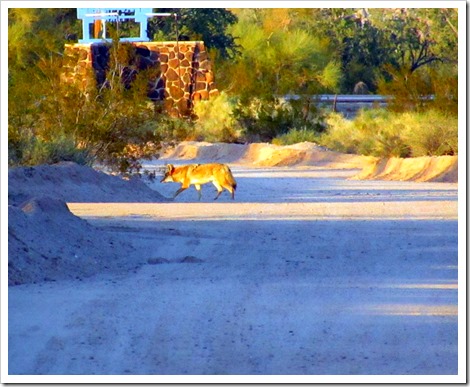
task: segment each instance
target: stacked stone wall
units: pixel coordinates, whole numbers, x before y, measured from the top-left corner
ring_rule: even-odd
[[[159,66],[160,71],[158,76],[153,79],[149,79],[149,98],[170,115],[175,116],[190,116],[195,102],[208,99],[218,94],[211,62],[203,42],[199,41],[186,41],[184,42],[136,42],[130,43],[136,47],[135,55],[126,68],[129,79],[139,71]],[[70,44],[65,47],[66,62],[64,72],[64,78],[68,81],[80,82],[81,87],[86,88],[96,84],[101,85],[105,80],[107,67],[109,59],[109,44],[103,43],[93,43],[91,44]]]

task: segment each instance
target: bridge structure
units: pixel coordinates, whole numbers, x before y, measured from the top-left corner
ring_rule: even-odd
[[[155,17],[168,17],[172,16],[176,17],[176,14],[168,13],[156,13],[152,12],[152,8],[77,8],[77,18],[82,20],[82,25],[83,39],[79,39],[79,43],[88,43],[101,42],[111,40],[107,35],[107,28],[106,23],[115,22],[119,29],[119,23],[126,22],[136,23],[139,28],[139,35],[135,37],[120,37],[120,41],[137,42],[144,42],[149,41],[147,34],[148,19]]]

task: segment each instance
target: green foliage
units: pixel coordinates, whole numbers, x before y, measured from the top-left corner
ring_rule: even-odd
[[[147,97],[148,87],[148,80],[154,78],[158,75],[159,69],[153,68],[137,72],[129,67],[130,60],[135,57],[135,47],[131,44],[114,41],[110,48],[110,57],[105,82],[99,88],[90,88],[82,101],[82,105],[74,112],[76,117],[73,132],[81,144],[92,151],[98,161],[117,167],[121,172],[131,166],[135,169],[140,168],[135,159],[152,156],[146,152],[145,144],[156,140],[155,130],[149,123],[155,118],[154,107]],[[126,160],[128,147],[140,149],[140,153],[129,155],[130,161]],[[66,116],[71,113],[67,108],[62,115]]]
[[[292,9],[289,14],[291,18],[291,26],[297,26],[306,31],[313,31],[318,36],[328,37],[334,58],[341,64],[342,74],[340,87],[343,94],[351,93],[358,82],[364,82],[372,92],[376,92],[379,79],[390,81],[394,75],[388,71],[391,69],[405,73],[411,73],[420,68],[441,63],[457,64],[457,10],[449,8],[323,8],[321,9]]]
[[[382,157],[408,157],[449,155],[458,154],[458,127],[457,118],[447,115],[435,110],[430,110],[420,113],[395,113],[382,110],[361,111],[354,120],[346,120],[341,115],[334,113],[330,114],[327,119],[328,128],[319,140],[321,144],[339,152],[352,153]]]
[[[234,117],[233,111],[235,104],[231,101],[226,93],[221,94],[206,101],[201,101],[197,102],[194,108],[194,112],[198,117],[195,123],[195,132],[196,138],[207,141],[233,142],[239,139],[240,135],[240,128]]]
[[[282,135],[278,136],[272,140],[272,143],[276,145],[290,145],[299,143],[304,142],[308,142],[317,143],[319,135],[318,132],[304,128],[300,129],[291,129],[286,133]]]
[[[63,56],[64,42],[82,29],[74,9],[17,8],[8,10],[9,164],[28,164],[72,159],[81,163],[104,162],[120,170],[139,170],[139,159],[157,154],[159,143],[192,139],[215,141],[257,140],[289,143],[319,139],[326,145],[336,150],[383,156],[401,156],[457,153],[458,76],[457,71],[457,11],[451,8],[381,9],[348,8],[272,9],[155,9],[159,12],[178,12],[178,38],[183,39],[204,40],[215,63],[218,90],[226,90],[219,97],[197,103],[195,110],[196,121],[174,119],[159,113],[147,98],[148,81],[158,77],[159,69],[137,71],[134,65],[136,53],[132,45],[115,42],[110,45],[110,59],[104,83],[83,88],[63,78],[63,68],[67,61],[74,60]],[[389,107],[392,112],[376,111],[363,112],[351,122],[338,115],[327,116],[328,131],[320,135],[325,129],[324,118],[310,98],[321,93],[350,92],[359,81],[365,82],[370,91],[392,96]],[[149,24],[149,34],[161,40],[175,40],[176,32],[175,18],[154,18]],[[285,95],[296,96],[286,101]]]
[[[394,48],[394,60],[395,68],[405,70],[410,73],[421,67],[438,62],[457,63],[457,33],[453,24],[457,25],[457,11],[453,9],[425,8],[402,8],[400,9],[388,9],[377,11],[371,17],[389,41],[390,47]]]
[[[406,129],[403,134],[404,140],[409,144],[411,151],[411,156],[415,157],[422,156],[429,156],[452,155],[458,154],[458,120],[456,116],[445,114],[439,111],[433,110],[427,110],[426,112],[418,113],[412,113],[408,112],[401,115],[401,118]]]
[[[259,99],[252,99],[249,105],[239,103],[234,112],[237,119],[244,131],[245,136],[248,141],[268,141],[280,134],[286,133],[289,129],[290,125],[288,107],[276,100],[267,101]]]
[[[363,9],[353,8],[349,9],[327,9],[319,10],[315,22],[318,30],[330,38],[337,61],[341,62],[342,75],[340,87],[343,93],[352,93],[357,82],[364,82],[370,90],[375,91],[376,87],[375,75],[381,72],[381,66],[391,60],[391,51],[386,37],[380,29],[376,28],[368,17],[368,12]]]
[[[81,165],[91,165],[93,159],[87,149],[79,149],[73,138],[63,137],[58,136],[49,141],[45,141],[38,137],[22,138],[18,141],[9,141],[9,165],[27,165],[52,164],[64,161],[72,161]]]
[[[186,119],[174,117],[162,114],[157,116],[150,124],[154,129],[154,132],[159,142],[174,143],[181,141],[188,140],[195,140],[195,134],[194,125],[192,121]]]
[[[302,129],[320,132],[324,129],[322,122],[322,118],[314,104],[309,100],[305,100],[301,99],[297,100],[285,101],[278,99],[269,100],[257,99],[252,99],[250,104],[246,105],[239,103],[234,112],[236,118],[242,127],[245,138],[249,141],[271,141],[273,138],[281,136],[294,129]]]
[[[252,98],[270,99],[288,94],[309,95],[335,90],[339,80],[339,67],[332,58],[330,48],[327,40],[307,31],[297,28],[291,28],[282,19],[283,14],[279,10],[267,9],[245,9],[238,14],[239,20],[229,31],[238,38],[241,54],[235,61],[223,63],[219,82],[222,88],[228,88],[230,92],[248,101]],[[286,28],[277,28],[272,22],[271,18],[280,19],[278,23],[284,24]]]
[[[148,34],[151,39],[158,40],[176,40],[178,30],[178,40],[202,40],[207,48],[216,50],[222,58],[233,58],[238,52],[237,45],[233,36],[227,32],[228,27],[237,21],[236,16],[228,10],[221,8],[191,8],[187,9],[171,8],[155,8],[154,12],[177,13],[177,20],[173,17],[155,18],[149,20],[148,29]]]
[[[401,120],[396,116],[384,110],[364,110],[352,121],[346,120],[339,115],[334,113],[329,116],[327,120],[328,129],[321,139],[322,144],[332,149],[347,153],[356,153],[366,155],[371,155],[381,157],[406,157],[410,155],[410,151],[402,136],[404,128]]]
[[[446,64],[440,64],[421,68],[411,73],[389,68],[389,72],[394,77],[390,82],[383,79],[379,81],[379,90],[382,94],[392,96],[389,102],[388,108],[393,111],[401,112],[410,111],[416,111],[420,112],[432,109],[440,111],[457,116],[458,110],[458,81],[457,66]]]
[[[345,153],[359,153],[359,147],[367,141],[367,138],[357,129],[354,121],[345,119],[341,114],[335,113],[330,113],[326,119],[327,129],[320,139],[321,144],[326,146],[330,149]]]
[[[380,25],[383,33],[389,36],[395,53],[394,60],[382,65],[386,75],[377,78],[378,88],[379,93],[392,96],[389,106],[391,110],[399,112],[413,111],[422,112],[429,110],[438,110],[447,114],[457,115],[458,106],[457,73],[457,34],[456,25],[457,11],[452,9],[399,9],[397,10],[387,10],[382,13]]]
[[[241,53],[234,61],[227,61],[220,64],[217,81],[220,88],[225,89],[230,95],[238,97],[238,105],[234,111],[235,117],[242,127],[246,139],[268,141],[279,135],[287,133],[290,129],[305,127],[314,130],[320,130],[319,122],[322,118],[310,100],[311,96],[319,93],[335,91],[341,75],[339,65],[332,56],[328,40],[311,31],[303,29],[291,24],[290,9],[243,9],[237,10],[238,22],[229,29],[231,34],[238,37]],[[282,100],[283,96],[293,94],[298,100],[287,102]]]
[[[129,73],[129,59],[133,57],[135,48],[128,44],[114,42],[110,46],[110,56],[109,67],[104,84],[99,87],[93,84],[87,88],[80,87],[77,82],[66,81],[63,76],[64,61],[69,59],[51,50],[45,57],[41,56],[33,63],[23,69],[19,66],[12,67],[9,73],[9,137],[10,163],[25,164],[36,162],[70,158],[71,148],[75,146],[78,159],[86,154],[86,164],[91,160],[97,160],[122,171],[132,165],[138,168],[133,159],[136,155],[128,155],[126,150],[130,144],[139,147],[156,138],[153,128],[146,124],[154,118],[153,104],[147,99],[148,80],[154,75],[151,70],[132,75],[133,81],[130,88],[124,76]],[[94,79],[93,74],[87,74],[90,82]],[[138,157],[150,156],[142,151]],[[126,161],[127,157],[131,162]]]
[[[79,27],[76,18],[76,9],[63,9],[59,8],[55,9],[43,8],[10,8],[8,11],[8,47],[9,71],[19,69],[26,69],[28,66],[33,65],[41,58],[49,57],[51,53],[59,53],[63,52],[63,44],[69,36],[78,33]]]

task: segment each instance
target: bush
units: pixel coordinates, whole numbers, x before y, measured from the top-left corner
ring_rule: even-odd
[[[25,141],[24,139],[19,142],[9,144],[9,165],[27,165],[52,164],[64,161],[72,161],[81,165],[91,165],[93,160],[88,150],[78,148],[72,138],[62,137],[55,138],[51,141],[45,141],[39,138],[33,137]]]
[[[314,131],[304,128],[299,129],[292,129],[284,135],[278,136],[273,139],[272,143],[276,145],[290,145],[302,142],[310,142],[314,143],[318,141],[318,133]]]
[[[303,99],[287,101],[275,98],[270,100],[253,98],[252,100],[243,104],[239,102],[235,110],[235,116],[243,129],[244,135],[248,141],[270,141],[275,138],[286,134],[291,130],[302,129],[320,132],[324,130],[323,119],[315,105],[308,99]]]
[[[327,130],[320,138],[321,144],[331,149],[345,153],[359,153],[360,145],[369,140],[357,128],[354,121],[345,119],[340,113],[332,113],[327,116],[326,120]]]
[[[452,155],[458,153],[458,131],[457,118],[437,111],[431,110],[420,113],[395,113],[377,109],[358,112],[358,116],[353,120],[347,120],[340,115],[335,113],[330,114],[327,118],[328,130],[318,139],[321,144],[337,151],[382,157],[415,157],[429,155]]]
[[[162,114],[155,118],[155,120],[151,122],[156,137],[160,142],[169,143],[173,143],[186,140],[190,140],[194,139],[195,135],[195,131],[193,122],[187,119],[172,117],[168,115]]]
[[[245,138],[249,141],[270,141],[277,136],[286,133],[290,128],[292,123],[290,117],[290,113],[286,105],[277,100],[266,100],[255,98],[247,102],[239,102],[235,110],[235,116],[242,127]]]
[[[196,102],[194,108],[194,113],[197,117],[194,126],[196,139],[217,142],[233,142],[239,139],[241,132],[240,127],[234,117],[234,102],[230,100],[226,93],[222,93],[208,100]]]
[[[401,118],[406,128],[403,134],[404,139],[411,149],[411,155],[415,157],[422,156],[430,156],[453,155],[458,154],[458,118],[452,115],[447,115],[438,111],[431,110],[426,112],[414,114],[410,113],[401,114]]]
[[[154,126],[150,124],[155,118],[154,105],[147,99],[148,81],[157,69],[151,69],[139,72],[130,86],[124,82],[129,59],[135,50],[133,46],[115,41],[110,46],[109,68],[103,85],[92,85],[85,90],[76,83],[63,80],[64,61],[71,59],[51,53],[51,58],[39,58],[35,66],[29,66],[25,69],[11,72],[9,79],[9,138],[10,164],[27,164],[74,158],[81,162],[88,163],[95,160],[107,164],[113,169],[122,171],[135,164],[133,153],[128,154],[128,144],[142,146],[157,139]],[[90,73],[87,78],[92,81],[95,77]],[[124,161],[128,156],[129,162]]]

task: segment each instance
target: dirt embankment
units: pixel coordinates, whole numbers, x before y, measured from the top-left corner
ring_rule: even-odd
[[[362,172],[354,177],[355,179],[362,180],[372,179],[377,180],[391,180],[428,182],[445,182],[454,183],[458,182],[458,156],[441,156],[439,157],[423,157],[402,159],[402,158],[379,159],[364,168]]]
[[[96,228],[70,212],[66,202],[158,202],[167,200],[140,181],[128,181],[72,163],[62,163],[55,165],[44,165],[35,167],[17,168],[9,170],[8,243],[8,265],[10,285],[51,280],[83,278],[102,270],[122,268],[130,268],[133,264],[123,259],[131,250],[131,246],[112,235]]]
[[[338,169],[363,169],[355,178],[359,180],[363,179],[413,181],[452,182],[458,182],[458,156],[424,157],[402,159],[398,158],[384,159],[368,156],[345,154],[332,151],[312,143],[306,142],[288,146],[278,146],[265,143],[243,144],[231,144],[195,142],[182,142],[174,148],[167,151],[165,157],[170,159],[177,158],[185,160],[214,161],[231,163],[248,164],[255,166],[314,166]]]
[[[211,161],[215,161],[263,167],[282,166],[309,166],[313,165],[327,168],[344,169],[352,169],[361,168],[373,159],[365,156],[345,154],[334,152],[310,142],[305,142],[287,146],[279,146],[267,143],[235,144],[196,142],[181,142],[174,148],[170,149],[165,153],[164,158],[176,158],[186,160]]]

